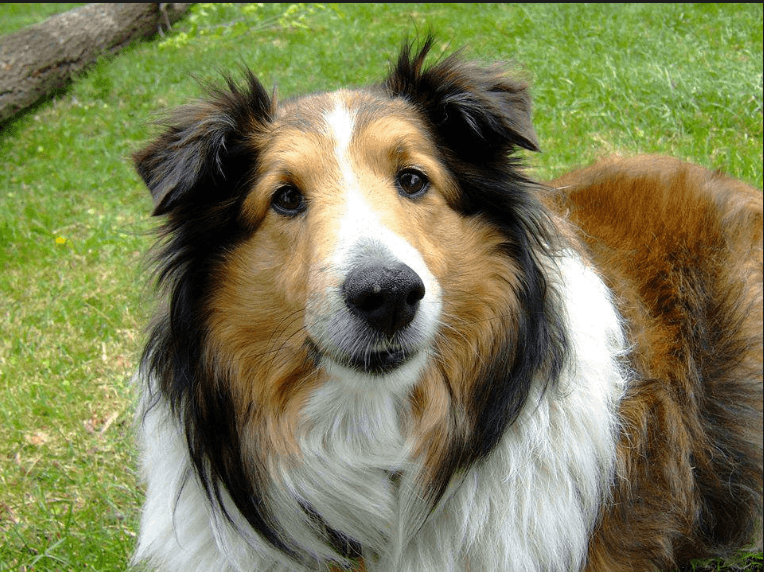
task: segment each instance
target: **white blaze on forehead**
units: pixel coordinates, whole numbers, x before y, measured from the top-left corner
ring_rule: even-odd
[[[340,172],[340,191],[343,195],[343,203],[345,211],[340,229],[348,218],[359,221],[369,216],[372,212],[364,203],[361,193],[362,190],[356,174],[353,169],[350,154],[350,145],[355,127],[355,115],[345,106],[343,101],[338,97],[333,110],[325,115],[325,119],[330,135],[334,141],[334,153]],[[347,233],[340,232],[340,236]]]
[[[340,160],[347,154],[350,144],[355,126],[355,115],[351,113],[339,98],[333,110],[325,114],[325,120],[331,135],[335,142],[335,153]]]
[[[362,262],[366,257],[381,260],[400,261],[412,268],[425,282],[425,286],[435,287],[435,281],[420,254],[409,242],[386,226],[381,219],[378,212],[380,205],[375,205],[373,197],[368,195],[363,182],[355,171],[351,155],[351,144],[356,126],[356,116],[339,94],[336,100],[335,107],[324,116],[330,136],[334,141],[334,152],[341,176],[340,183],[344,209],[337,227],[336,243],[333,255],[333,266],[344,275],[352,264]]]
[[[355,127],[355,116],[339,97],[333,110],[325,115],[327,126],[334,141],[334,152],[341,176],[339,190],[342,194],[344,210],[339,221],[333,260],[336,269],[345,274],[351,261],[353,251],[357,254],[358,247],[363,243],[368,243],[371,234],[379,234],[371,229],[382,227],[381,222],[371,206],[367,202],[356,173],[353,168],[350,153],[350,145]]]

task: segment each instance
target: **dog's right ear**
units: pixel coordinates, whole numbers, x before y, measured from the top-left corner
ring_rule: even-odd
[[[184,107],[177,111],[167,124],[166,130],[155,141],[133,155],[135,167],[152,194],[154,205],[153,215],[166,214],[182,206],[214,204],[226,201],[236,195],[255,163],[254,151],[246,136],[272,119],[273,101],[262,85],[249,70],[245,70],[247,84],[240,88],[230,77],[226,78],[226,88],[208,88],[208,99],[198,104]]]

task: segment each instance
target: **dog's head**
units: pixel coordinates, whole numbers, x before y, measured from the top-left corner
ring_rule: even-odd
[[[276,489],[286,489],[329,545],[347,553],[349,531],[363,529],[362,513],[357,524],[321,509],[328,492],[313,494],[283,483],[285,468],[309,463],[311,443],[330,452],[339,466],[356,454],[389,477],[410,461],[421,468],[416,479],[426,498],[435,503],[454,474],[490,451],[523,406],[535,378],[554,379],[563,359],[564,338],[548,294],[538,254],[555,243],[535,185],[522,174],[512,156],[519,148],[538,150],[526,84],[509,77],[500,66],[481,67],[453,56],[426,68],[429,40],[415,54],[406,46],[384,83],[371,88],[314,95],[277,104],[250,72],[243,87],[228,79],[226,88],[211,90],[206,101],[180,110],[160,137],[134,156],[137,169],[153,195],[156,215],[166,216],[158,274],[169,300],[152,331],[144,361],[162,396],[173,408],[184,426],[191,458],[210,499],[224,509],[227,496],[250,525],[275,546],[299,556],[302,530],[274,516]],[[336,478],[351,478],[350,467]]]

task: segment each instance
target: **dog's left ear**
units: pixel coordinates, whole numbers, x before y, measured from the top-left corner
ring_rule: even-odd
[[[473,157],[484,160],[508,153],[519,147],[540,152],[537,136],[531,121],[531,102],[526,83],[507,76],[506,71],[498,65],[483,67],[476,64],[462,61],[458,53],[426,69],[423,63],[434,42],[429,37],[413,57],[410,45],[404,46],[397,63],[384,85],[390,96],[406,98],[423,110],[445,145],[455,151],[460,158]]]

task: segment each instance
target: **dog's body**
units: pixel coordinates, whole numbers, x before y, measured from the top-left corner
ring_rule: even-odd
[[[385,572],[645,571],[731,550],[751,540],[761,506],[762,193],[696,166],[658,157],[613,160],[564,177],[547,188],[526,178],[510,155],[518,148],[537,149],[526,88],[495,67],[483,68],[451,58],[425,70],[429,41],[417,55],[405,50],[385,83],[377,88],[317,95],[276,105],[251,75],[247,87],[214,92],[209,101],[182,111],[164,135],[135,157],[138,170],[154,196],[157,214],[167,214],[166,242],[159,256],[159,277],[169,299],[152,329],[140,371],[143,462],[148,488],[136,560],[166,571],[275,571],[349,569]]]

